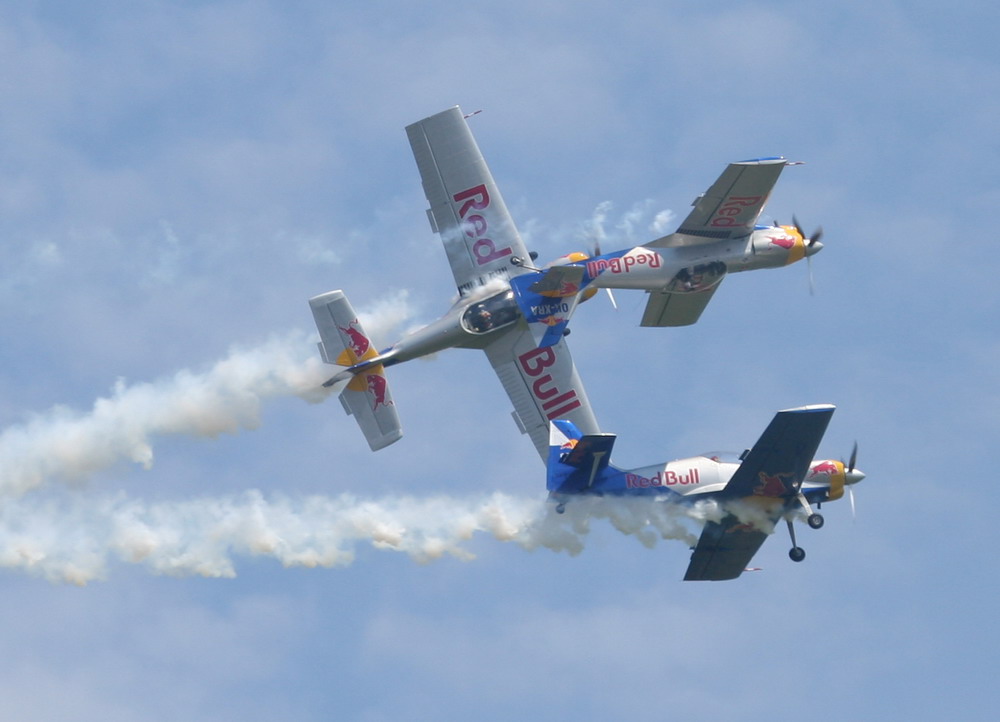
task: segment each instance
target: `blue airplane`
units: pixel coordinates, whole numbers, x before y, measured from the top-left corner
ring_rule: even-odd
[[[847,490],[854,508],[852,486],[866,477],[856,468],[857,444],[848,462],[813,458],[835,409],[834,405],[813,405],[779,411],[753,447],[736,459],[725,459],[718,455],[701,455],[634,469],[622,469],[609,462],[616,437],[613,433],[583,434],[569,421],[559,419],[551,424],[546,486],[560,514],[573,498],[587,495],[610,496],[644,496],[666,503],[692,504],[710,499],[720,503],[721,520],[706,522],[692,555],[684,580],[731,580],[740,576],[779,520],[786,520],[791,539],[790,559],[799,563],[806,555],[796,542],[793,519],[804,514],[808,525],[816,530],[824,525],[823,516],[816,511],[822,503],[842,498]]]

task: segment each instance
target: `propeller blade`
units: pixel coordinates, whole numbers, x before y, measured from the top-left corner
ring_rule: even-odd
[[[809,283],[809,288],[810,296],[815,296],[816,294],[815,282],[814,277],[812,263],[812,256],[807,256],[807,267]]]
[[[807,236],[798,221],[796,216],[793,215],[793,226],[802,238],[805,243],[807,248],[813,247],[823,236],[823,231],[822,227],[818,227],[816,231],[811,236]]]
[[[853,472],[855,468],[856,464],[857,457],[858,447],[857,441],[855,441],[850,458],[848,469],[848,473]]]
[[[855,499],[852,486],[848,486],[848,492],[852,515],[852,522],[856,522],[856,510]]]
[[[811,247],[821,239],[823,235],[823,231],[822,227],[818,227],[816,231],[809,237],[809,241],[808,246]]]
[[[807,237],[802,228],[795,215],[793,213],[792,222],[793,226],[802,238],[806,239]]]
[[[616,302],[615,298],[610,288],[606,288],[607,295],[615,311],[618,311],[618,306]]]

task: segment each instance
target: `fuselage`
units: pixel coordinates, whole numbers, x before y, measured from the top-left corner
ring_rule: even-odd
[[[615,495],[645,495],[671,497],[676,501],[695,501],[720,494],[740,466],[740,462],[727,460],[722,455],[708,454],[676,460],[661,464],[625,470],[610,467],[597,478],[587,493]],[[864,474],[857,470],[846,471],[844,462],[819,458],[811,463],[799,490],[812,505],[839,499],[844,495],[845,485],[853,484],[864,478]],[[754,490],[754,496],[763,499],[794,499],[781,479],[763,476]]]
[[[720,281],[728,273],[785,266],[818,252],[823,246],[817,242],[808,247],[801,234],[792,226],[760,226],[751,235],[737,240],[664,248],[642,246],[581,261],[594,287],[603,288],[677,292],[694,292],[706,290]]]
[[[788,265],[816,252],[822,247],[818,242],[809,248],[795,226],[761,226],[748,236],[737,240],[664,248],[642,246],[593,257],[574,254],[556,262],[584,267],[585,273],[581,290],[585,301],[598,288],[629,289],[678,293],[693,293],[711,288],[729,273]],[[508,281],[496,279],[487,285],[461,296],[445,315],[424,327],[405,336],[390,348],[383,350],[373,362],[389,366],[454,347],[483,349],[497,333],[506,331],[523,321],[524,317]]]

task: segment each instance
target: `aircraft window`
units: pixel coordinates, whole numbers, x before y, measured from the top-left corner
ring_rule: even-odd
[[[472,333],[486,333],[513,323],[519,318],[519,311],[512,291],[508,290],[470,306],[463,314],[463,326]]]

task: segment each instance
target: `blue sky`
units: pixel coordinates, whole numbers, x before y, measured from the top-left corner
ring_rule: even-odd
[[[794,719],[994,717],[996,485],[991,473],[998,408],[997,273],[989,221],[1000,208],[997,178],[1000,63],[993,36],[1000,13],[993,3],[869,2],[863,8],[808,2],[663,3],[511,2],[490,9],[449,4],[261,2],[17,3],[0,8],[0,519],[0,717],[24,720],[512,719]],[[656,212],[681,215],[730,160],[780,154],[806,163],[782,173],[765,218],[825,227],[824,250],[814,258],[815,297],[804,265],[731,277],[694,328],[639,329],[643,295],[620,293],[618,313],[596,299],[576,313],[570,343],[601,426],[620,435],[615,460],[632,466],[752,443],[777,409],[814,402],[838,405],[820,453],[838,458],[860,443],[857,521],[846,504],[829,505],[822,531],[799,530],[807,561],[792,565],[781,529],[754,560],[764,571],[724,584],[682,584],[689,551],[675,539],[648,545],[602,518],[567,534],[575,553],[505,539],[501,526],[464,535],[470,515],[501,511],[509,521],[544,497],[544,467],[511,422],[509,402],[481,353],[455,350],[392,369],[392,387],[407,435],[374,455],[336,401],[304,402],[315,367],[307,297],[340,287],[385,335],[442,314],[455,293],[443,251],[424,219],[425,203],[403,126],[454,104],[481,112],[469,122],[524,237],[544,260],[587,247],[587,225],[607,202],[606,250],[648,240]],[[413,546],[391,544],[398,530],[423,533]]]

